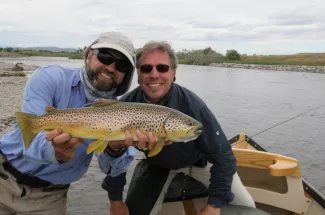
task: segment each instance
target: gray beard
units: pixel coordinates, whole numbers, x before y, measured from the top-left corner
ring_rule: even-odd
[[[116,78],[117,79],[115,74],[107,72],[106,71],[102,69],[103,70],[96,70],[98,71],[91,70],[89,66],[87,66],[86,69],[88,79],[97,90],[102,91],[109,91],[113,89],[118,87],[118,83],[116,82]],[[100,85],[97,81],[97,76],[101,73],[103,73],[111,77],[112,79],[112,84],[108,85]]]
[[[109,99],[113,97],[116,90],[116,88],[113,84],[108,87],[109,89],[104,90],[100,90],[98,89],[94,86],[94,82],[96,82],[96,78],[95,78],[97,74],[95,73],[91,73],[96,75],[92,78],[94,80],[90,80],[90,79],[92,76],[89,77],[88,75],[91,71],[90,72],[86,71],[85,67],[82,67],[80,73],[81,82],[84,84],[85,93],[88,100],[92,102],[100,98],[105,98]]]

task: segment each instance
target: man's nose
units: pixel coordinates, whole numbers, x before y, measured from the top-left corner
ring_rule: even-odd
[[[116,65],[116,63],[114,62],[108,65],[104,65],[104,66],[108,71],[114,73],[112,72],[117,72]]]
[[[153,77],[159,77],[159,73],[156,68],[157,67],[153,67],[152,71],[150,72],[150,76]]]

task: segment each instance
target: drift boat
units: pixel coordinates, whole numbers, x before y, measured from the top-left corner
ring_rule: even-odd
[[[237,171],[244,185],[252,196],[256,204],[256,208],[251,208],[240,206],[235,206],[229,205],[224,207],[220,214],[239,215],[265,215],[269,214],[276,215],[325,215],[325,197],[316,189],[304,179],[302,178],[299,163],[296,159],[279,154],[268,152],[265,149],[243,133],[240,134],[228,140],[232,146],[233,151],[237,160]],[[199,182],[187,175],[179,173],[173,180],[165,196],[163,207],[159,215],[197,215],[207,202],[207,189]]]

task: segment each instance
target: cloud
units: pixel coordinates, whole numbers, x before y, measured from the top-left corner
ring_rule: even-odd
[[[209,46],[218,51],[225,52],[227,48],[244,49],[246,53],[268,52],[272,46],[269,44],[284,43],[290,41],[294,44],[304,43],[305,52],[317,51],[324,41],[325,17],[324,13],[325,5],[324,0],[274,0],[261,3],[257,0],[235,1],[227,1],[217,2],[213,0],[194,1],[180,0],[135,0],[131,1],[123,0],[117,1],[95,0],[60,0],[45,2],[41,0],[13,0],[0,3],[0,40],[2,44],[13,46],[19,45],[38,46],[82,47],[90,43],[103,31],[119,31],[125,33],[134,43],[137,48],[150,40],[168,40],[177,49],[203,48]],[[293,45],[289,48],[293,52],[301,50]]]

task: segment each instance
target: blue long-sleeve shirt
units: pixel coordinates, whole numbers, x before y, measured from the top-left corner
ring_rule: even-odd
[[[67,184],[75,181],[81,178],[86,172],[90,164],[93,154],[86,154],[87,145],[94,140],[87,140],[76,148],[73,160],[68,162],[60,163],[55,159],[55,152],[51,142],[45,139],[45,133],[40,132],[35,138],[26,150],[24,146],[20,129],[15,125],[13,131],[0,138],[0,149],[7,158],[10,163],[21,172],[31,175],[50,182],[54,184]],[[58,109],[81,107],[86,106],[86,98],[83,85],[80,79],[80,69],[60,66],[56,65],[49,65],[40,68],[33,73],[26,85],[23,97],[22,111],[28,113],[39,115],[44,114],[46,106],[53,106]],[[125,154],[117,158],[112,158],[104,152],[97,156],[99,165],[103,172],[113,177],[125,172],[134,157],[133,147],[129,147]],[[115,97],[110,99],[117,99]]]

